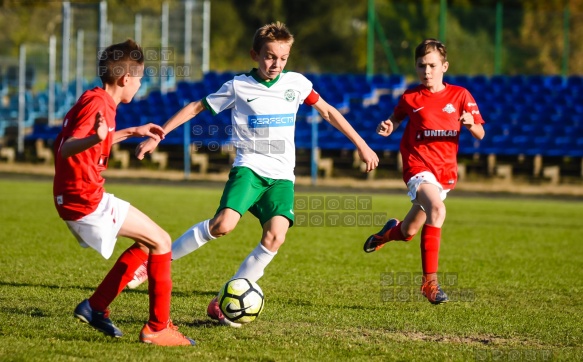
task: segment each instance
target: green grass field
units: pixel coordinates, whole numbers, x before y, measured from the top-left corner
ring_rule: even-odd
[[[238,330],[220,326],[206,317],[206,305],[224,282],[235,273],[241,261],[258,242],[261,234],[259,223],[247,214],[234,232],[173,263],[172,319],[182,332],[198,341],[195,348],[162,348],[138,343],[139,331],[147,319],[148,300],[146,284],[133,291],[124,291],[111,307],[113,321],[126,333],[122,339],[113,340],[76,321],[72,314],[74,307],[92,292],[130,241],[120,238],[113,257],[106,261],[93,250],[80,248],[53,208],[50,181],[0,180],[0,361],[83,360],[115,361],[120,360],[160,361],[164,360],[319,361],[355,360],[516,361],[583,360],[583,289],[579,278],[583,270],[583,201],[466,197],[453,191],[446,202],[448,215],[444,226],[440,258],[443,288],[454,301],[434,307],[419,295],[416,279],[420,272],[419,235],[409,243],[392,243],[378,252],[366,255],[361,248],[367,236],[380,228],[376,226],[344,227],[293,227],[283,247],[258,283],[266,294],[266,308],[258,320]],[[152,217],[175,238],[193,224],[213,215],[222,189],[190,187],[108,183],[107,190],[128,201]],[[316,191],[296,194],[305,198],[332,197],[373,197],[368,212],[386,213],[390,216],[403,217],[410,205],[405,194],[394,195]],[[331,210],[308,210],[325,214]]]

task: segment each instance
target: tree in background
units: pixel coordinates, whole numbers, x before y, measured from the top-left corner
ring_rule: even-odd
[[[255,29],[265,23],[277,20],[287,23],[297,40],[290,68],[298,71],[339,73],[344,72],[365,73],[367,61],[367,1],[339,0],[334,1],[324,0],[212,0],[211,23],[211,70],[223,71],[232,70],[240,71],[249,68],[248,45]],[[504,7],[502,53],[502,72],[506,74],[561,74],[564,46],[563,15],[566,6],[570,10],[569,46],[569,74],[583,74],[583,46],[577,41],[583,34],[583,0],[503,0]],[[492,74],[495,48],[495,12],[496,0],[448,0],[446,44],[452,49],[450,56],[456,60],[454,68],[450,69],[450,74]],[[412,61],[412,45],[427,37],[439,37],[439,0],[417,0],[405,1],[375,0],[375,6],[377,15],[399,69],[408,72]],[[55,34],[60,43],[62,21],[60,1],[32,0],[0,0],[0,59],[17,58],[19,43],[47,44],[49,36]],[[142,13],[159,20],[162,0],[108,0],[108,18],[120,32],[128,33],[126,37],[132,37],[131,27],[136,13]],[[375,47],[375,71],[387,73],[391,71],[383,48],[378,41]],[[150,40],[158,38],[159,29],[155,26],[144,26],[144,38]],[[78,0],[74,4],[98,4],[97,0]],[[171,0],[175,6],[182,6],[179,0]]]

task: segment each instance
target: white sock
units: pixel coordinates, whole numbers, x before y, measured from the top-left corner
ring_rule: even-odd
[[[209,227],[209,220],[205,220],[195,225],[178,238],[172,245],[172,260],[178,259],[196,250],[209,241],[217,238],[211,235]]]
[[[268,250],[260,243],[247,257],[240,266],[239,269],[232,279],[241,278],[245,278],[253,282],[257,282],[264,274],[264,270],[267,266],[272,260],[277,253],[278,252],[272,252]]]

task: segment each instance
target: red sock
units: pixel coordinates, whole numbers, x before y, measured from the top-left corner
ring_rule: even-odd
[[[136,270],[143,262],[147,260],[148,254],[144,253],[138,246],[134,244],[121,255],[107,275],[89,299],[89,303],[92,309],[99,311],[105,311],[108,307],[132,279]]]
[[[436,273],[438,269],[439,248],[440,244],[441,232],[441,228],[435,227],[427,224],[423,226],[421,234],[421,246],[422,266],[424,274]]]
[[[150,301],[150,315],[148,323],[151,329],[155,331],[159,331],[167,328],[170,318],[170,308],[172,284],[171,275],[171,260],[172,254],[170,252],[165,254],[150,255],[148,262],[148,276],[149,284],[148,289]]]
[[[386,235],[386,241],[400,240],[403,241],[410,241],[413,237],[415,235],[408,236],[410,237],[405,237],[401,229],[401,223],[400,221],[397,225],[390,229],[388,233]]]

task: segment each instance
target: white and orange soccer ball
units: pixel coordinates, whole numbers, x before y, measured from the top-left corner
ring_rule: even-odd
[[[260,287],[255,283],[243,278],[230,280],[222,287],[218,295],[218,301],[219,307],[226,318],[233,322],[243,324],[253,322],[260,314],[264,307],[264,294]]]

